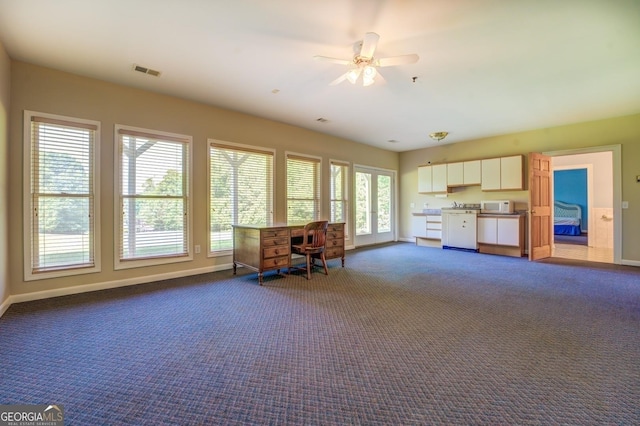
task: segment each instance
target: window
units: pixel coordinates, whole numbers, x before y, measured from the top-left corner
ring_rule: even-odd
[[[32,280],[87,273],[100,271],[99,240],[99,187],[96,170],[96,154],[99,150],[99,122],[25,111],[25,150],[24,209],[26,217],[24,221],[25,251],[25,280]]]
[[[216,253],[231,250],[233,246],[232,225],[239,224],[272,225],[273,221],[273,209],[274,177],[273,162],[274,152],[264,149],[243,146],[215,141],[210,141],[209,155],[210,159],[210,170],[209,174],[210,190],[210,253]]]
[[[345,237],[347,234],[348,214],[348,183],[349,165],[348,163],[331,160],[330,167],[331,176],[330,179],[330,222],[345,222]]]
[[[117,170],[118,187],[116,249],[116,269],[188,260],[193,259],[189,249],[190,231],[190,198],[189,171],[191,137],[122,126],[116,126],[116,134],[118,139]]]
[[[287,156],[286,168],[287,178],[287,223],[291,224],[302,223],[318,220],[320,215],[320,159],[293,154],[288,153]]]

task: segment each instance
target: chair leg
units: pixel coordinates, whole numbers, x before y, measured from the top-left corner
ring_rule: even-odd
[[[324,268],[325,274],[326,275],[328,275],[328,270],[325,255],[323,251],[321,254],[321,260]]]
[[[308,254],[306,256],[306,263],[307,275],[307,279],[310,280],[311,278],[311,256],[312,255]]]

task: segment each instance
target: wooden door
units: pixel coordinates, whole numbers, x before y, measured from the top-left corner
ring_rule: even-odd
[[[552,199],[551,180],[551,157],[543,155],[539,153],[529,153],[529,206],[530,210],[529,219],[529,260],[535,260],[552,256],[551,255],[552,234],[553,228],[551,220],[551,203]]]

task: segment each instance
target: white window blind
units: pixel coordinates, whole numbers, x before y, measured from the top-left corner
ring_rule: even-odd
[[[210,158],[210,252],[230,251],[233,247],[232,224],[270,225],[273,223],[273,204],[274,182],[273,159],[274,155],[272,151],[243,147],[215,142],[210,142],[209,154]]]
[[[286,164],[287,172],[287,222],[291,224],[304,223],[319,219],[320,213],[320,160],[315,158],[307,157],[291,154],[287,154],[287,160]]]
[[[348,163],[331,160],[330,169],[331,174],[330,183],[330,221],[338,223],[341,222],[345,223],[345,234],[347,234],[346,229],[348,222],[348,183],[349,165]]]
[[[118,127],[119,149],[119,165],[120,177],[119,257],[121,261],[140,259],[188,256],[189,206],[188,170],[190,138]]]
[[[94,157],[98,126],[98,122],[74,121],[39,115],[27,112],[24,118],[30,122],[30,145],[28,150],[30,157],[29,185],[30,189],[29,205],[30,213],[29,228],[26,233],[29,237],[30,251],[27,255],[29,266],[24,265],[27,279],[35,279],[31,275],[68,269],[91,268],[96,267],[95,220],[95,166]]]

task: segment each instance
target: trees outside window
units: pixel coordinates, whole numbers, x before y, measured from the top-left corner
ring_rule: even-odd
[[[269,225],[273,223],[273,192],[274,184],[273,159],[274,155],[273,151],[253,147],[249,147],[216,141],[210,141],[209,155],[210,167],[209,175],[210,179],[210,253],[226,251],[233,249],[232,226],[236,224]]]
[[[118,166],[119,183],[118,240],[117,267],[135,266],[125,261],[154,259],[163,262],[168,258],[183,258],[190,255],[189,248],[190,213],[189,164],[190,137],[119,126],[117,130],[119,159]]]
[[[290,224],[297,224],[310,222],[319,219],[320,213],[320,159],[292,154],[287,154],[286,173],[287,171],[287,222]]]
[[[25,278],[27,280],[92,272],[100,270],[98,221],[99,212],[97,192],[98,188],[95,155],[98,149],[99,137],[99,122],[25,111],[25,157],[29,159],[29,167],[25,169],[25,211],[29,216],[25,221]]]

